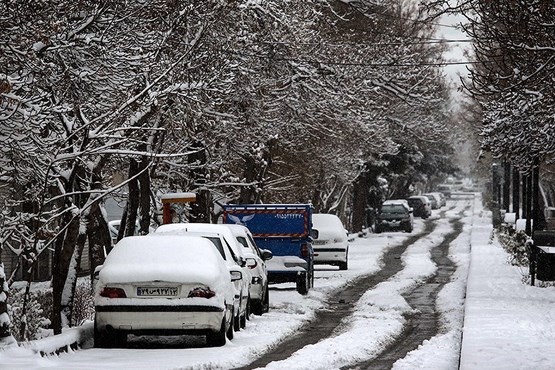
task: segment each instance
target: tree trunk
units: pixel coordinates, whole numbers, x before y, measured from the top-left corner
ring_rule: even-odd
[[[512,206],[512,212],[514,212],[516,216],[515,220],[516,219],[519,219],[520,213],[520,175],[519,171],[515,168],[513,168],[513,172],[512,177],[513,183],[512,187],[513,191]]]
[[[62,327],[62,298],[64,287],[66,281],[71,260],[77,241],[80,223],[78,218],[71,219],[71,214],[64,216],[65,222],[61,225],[69,224],[65,232],[58,239],[55,244],[53,264],[52,289],[53,298],[51,324],[55,334],[60,334]]]
[[[140,211],[139,228],[139,234],[144,235],[148,234],[150,229],[150,209],[151,187],[150,174],[146,169],[149,163],[148,159],[145,155],[142,159],[140,166],[139,171],[143,171],[139,177],[140,195],[139,207]]]
[[[11,345],[16,344],[16,342],[10,331],[10,325],[11,321],[8,315],[7,305],[8,293],[8,285],[6,279],[5,273],[4,266],[0,259],[0,349]]]
[[[503,185],[503,208],[507,212],[509,212],[510,203],[511,177],[511,167],[510,162],[506,161],[504,166]]]
[[[78,275],[80,271],[80,263],[86,241],[86,232],[80,232],[77,241],[77,248],[75,248],[72,256],[68,270],[68,275],[64,287],[61,305],[62,317],[67,319],[67,323],[62,322],[62,328],[67,324],[70,327],[74,325],[72,318],[73,318],[73,312],[75,293]]]
[[[533,208],[532,210],[533,204],[533,176],[531,172],[526,175],[527,186],[526,203],[526,212],[527,216],[526,221],[526,235],[532,236],[533,227],[532,223],[533,213]]]
[[[140,193],[138,182],[139,181],[135,178],[128,183],[128,188],[127,215],[127,219],[124,226],[125,227],[124,236],[130,236],[135,235],[139,203]],[[129,168],[129,178],[136,176],[138,172],[138,164],[134,159],[130,159]],[[120,224],[120,229],[122,226]]]
[[[89,243],[89,253],[90,269],[91,285],[94,280],[94,272],[96,267],[103,264],[106,256],[110,251],[112,246],[107,222],[103,215],[102,210],[103,205],[99,202],[95,202],[90,208],[87,220],[88,224],[87,231],[87,235]]]
[[[255,202],[256,196],[256,186],[254,183],[256,179],[256,164],[255,160],[250,153],[244,157],[245,162],[245,166],[243,174],[245,183],[249,185],[241,187],[240,193],[239,204],[250,204]]]
[[[211,196],[210,191],[205,188],[207,172],[205,167],[208,159],[206,154],[206,150],[204,144],[200,142],[196,142],[188,149],[194,151],[188,158],[188,162],[191,167],[189,174],[190,179],[193,181],[193,185],[197,196],[195,203],[191,204],[190,222],[195,223],[210,223],[211,207]]]
[[[369,227],[366,223],[366,213],[369,190],[369,173],[365,164],[362,170],[356,179],[353,186],[352,219],[352,231],[357,232],[362,231],[365,227]]]

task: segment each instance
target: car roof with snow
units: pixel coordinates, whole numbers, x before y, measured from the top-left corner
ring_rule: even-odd
[[[316,213],[312,215],[313,229],[318,230],[318,239],[319,239],[325,236],[329,236],[336,235],[342,238],[347,238],[347,233],[341,220],[335,215],[331,214]]]
[[[192,281],[215,285],[222,273],[229,274],[225,263],[210,240],[197,236],[161,235],[147,235],[145,236],[132,236],[124,238],[118,242],[107,257],[99,275],[100,280],[112,282],[139,282],[159,280],[173,282]]]
[[[174,223],[170,224],[166,224],[159,226],[156,230],[157,233],[175,232],[179,232],[180,229],[186,232],[212,232],[221,234],[232,248],[235,253],[244,258],[243,251],[243,247],[235,238],[230,228],[223,224],[197,223]]]

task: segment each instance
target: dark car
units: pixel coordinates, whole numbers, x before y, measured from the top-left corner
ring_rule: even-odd
[[[402,203],[394,204],[383,204],[377,215],[376,220],[375,232],[380,233],[387,230],[402,230],[408,232],[412,232],[413,228],[413,212],[411,208]]]
[[[413,208],[413,213],[415,217],[420,217],[424,219],[428,218],[431,214],[431,210],[429,206],[426,203],[422,196],[412,196],[408,198],[407,199],[407,203],[408,201],[410,207]]]

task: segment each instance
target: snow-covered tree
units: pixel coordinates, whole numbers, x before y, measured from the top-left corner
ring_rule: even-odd
[[[555,149],[552,138],[555,132],[555,124],[552,113],[555,99],[553,85],[555,66],[553,26],[555,19],[555,8],[552,1],[544,0],[531,1],[525,0],[515,1],[511,0],[489,1],[470,0],[453,2],[450,8],[446,1],[434,2],[443,6],[450,11],[457,11],[466,17],[463,27],[473,41],[473,56],[479,63],[470,69],[470,81],[467,85],[468,91],[480,102],[483,113],[483,125],[481,132],[483,147],[496,157],[504,158],[523,171],[528,171],[539,161],[552,156]]]

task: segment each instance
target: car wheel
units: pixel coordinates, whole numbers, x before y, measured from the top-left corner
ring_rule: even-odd
[[[375,231],[376,234],[378,234],[382,233],[382,229],[380,227],[376,226]]]
[[[247,301],[247,306],[244,315],[240,316],[240,328],[242,329],[246,328],[246,322],[250,313],[250,296],[249,299]]]
[[[310,274],[309,289],[314,287],[314,265],[313,263],[310,269]]]
[[[234,315],[234,311],[232,308],[231,315],[231,319],[229,323],[229,326],[227,327],[226,336],[229,340],[232,340],[234,337],[234,332],[233,321]],[[225,318],[224,319],[225,321]]]
[[[262,315],[263,311],[262,310],[262,302],[257,300],[252,302],[252,310],[253,314],[258,316]]]
[[[222,321],[222,324],[220,330],[216,332],[208,333],[206,336],[206,343],[208,346],[215,347],[220,347],[226,344],[226,327],[225,316]]]
[[[269,310],[269,288],[267,284],[266,286],[264,298],[262,305],[262,311],[263,313],[267,313]]]
[[[237,332],[240,331],[240,313],[236,313],[238,314],[234,316],[233,323],[233,330]]]
[[[95,323],[93,332],[94,346],[96,348],[122,348],[126,347],[127,343],[127,334],[115,331],[116,332],[110,332],[102,331],[98,330]]]
[[[306,295],[309,291],[310,279],[308,272],[302,272],[298,274],[296,284],[296,291],[302,295]]]
[[[339,265],[339,270],[347,270],[348,268],[348,262],[346,261],[344,262],[340,262]]]
[[[253,300],[252,303],[251,307],[252,311],[253,314],[259,316],[266,312],[268,312],[268,287],[266,284],[265,288],[264,293],[262,300]]]
[[[250,320],[250,318],[252,311],[252,300],[250,296],[249,297],[247,302],[246,319],[246,320]]]
[[[106,332],[103,332],[98,330],[96,324],[94,326],[94,347],[97,348],[111,348],[115,345],[112,342],[111,338],[108,336]]]

